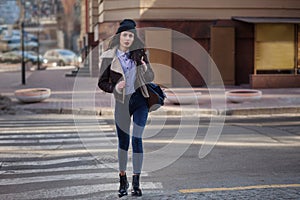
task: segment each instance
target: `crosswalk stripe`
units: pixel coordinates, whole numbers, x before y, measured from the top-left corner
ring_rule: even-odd
[[[5,144],[9,144],[20,145],[25,144],[34,143],[38,145],[43,145],[43,143],[61,143],[65,142],[67,145],[67,142],[80,143],[83,141],[91,143],[97,143],[103,141],[107,141],[116,140],[117,138],[102,137],[92,138],[81,137],[79,138],[72,138],[54,139],[43,139],[39,138],[35,139],[25,139],[19,140],[13,139],[15,140],[0,140],[0,145]]]
[[[0,149],[2,161],[0,163],[0,187],[17,188],[26,188],[6,191],[1,191],[0,195],[0,199],[36,199],[67,198],[76,199],[81,198],[85,195],[89,196],[105,192],[106,195],[117,195],[118,183],[117,140],[116,134],[113,126],[109,125],[104,121],[100,121],[99,123],[84,121],[77,123],[71,120],[48,120],[42,121],[35,119],[29,121],[23,120],[0,120]],[[141,182],[142,188],[145,194],[149,190],[162,191],[163,188],[161,182]],[[127,176],[132,175],[132,162],[129,161],[127,167],[128,171]],[[39,185],[51,185],[50,188],[41,189]],[[150,176],[146,172],[142,172],[143,177]],[[96,157],[90,155],[97,152]],[[57,187],[54,183],[53,182],[57,183]]]
[[[82,137],[97,137],[101,136],[104,137],[115,136],[115,132],[106,132],[102,133],[98,132],[92,133],[90,132],[78,135],[80,134],[73,132],[72,132],[70,133],[54,133],[50,134],[46,133],[40,134],[10,134],[0,135],[0,140],[9,139],[15,139],[22,140],[28,138],[68,138],[78,138],[79,136]]]
[[[52,172],[59,172],[72,171],[87,170],[104,169],[108,169],[112,168],[114,169],[118,168],[118,163],[106,163],[104,164],[86,165],[75,166],[69,167],[59,167],[55,166],[51,167],[35,169],[23,169],[11,170],[7,170],[7,172],[4,168],[1,172],[0,170],[0,174],[10,175],[25,174],[41,173]],[[128,166],[128,171],[132,170],[132,164],[128,163],[127,168]]]
[[[49,133],[54,133],[75,132],[94,132],[98,132],[100,133],[106,131],[104,132],[114,131],[114,129],[112,128],[97,128],[93,129],[77,128],[58,129],[43,129],[38,128],[34,129],[20,129],[16,130],[14,129],[0,130],[0,134],[9,134],[14,133],[12,134],[22,133],[20,134],[29,133],[42,133],[40,132]]]
[[[8,120],[2,121],[4,120],[0,120],[0,127],[3,128],[17,128],[15,129],[22,128],[26,128],[37,127],[41,128],[46,127],[51,127],[56,128],[54,127],[62,128],[71,127],[69,126],[78,127],[100,127],[98,126],[105,127],[109,127],[110,125],[105,121],[104,120],[96,122],[94,121],[69,121],[42,121],[36,120],[24,121]]]
[[[73,186],[61,188],[45,189],[36,190],[12,194],[2,194],[0,195],[0,199],[12,200],[17,199],[39,199],[46,198],[48,199],[61,197],[59,198],[68,197],[70,198],[75,197],[81,195],[85,195],[105,192],[108,191],[117,191],[118,187],[118,183],[109,183],[107,184],[85,185]],[[159,190],[163,188],[161,183],[145,182],[141,182],[142,188],[144,190],[144,194],[148,192],[145,190]],[[116,198],[117,196],[117,192],[115,192]],[[47,196],[44,195],[47,194]],[[97,194],[100,195],[102,194]],[[98,197],[101,198],[103,197]]]
[[[4,179],[0,179],[0,185],[4,186],[11,185],[16,185],[34,183],[50,182],[57,181],[66,181],[70,180],[74,181],[79,180],[88,180],[107,179],[114,179],[118,176],[116,172],[107,172],[103,173],[95,172],[93,173],[84,173],[68,174],[45,176],[38,176],[28,177],[18,178]],[[148,176],[148,174],[143,174],[143,176]]]
[[[24,121],[18,120],[20,121],[10,120],[1,120],[0,118],[0,126],[5,125],[41,125],[54,125],[52,124],[59,125],[68,125],[72,124],[89,125],[102,125],[109,124],[105,121],[69,121],[42,121],[36,120]]]
[[[55,149],[57,148],[49,149],[42,149],[44,148],[36,149],[24,149],[9,147],[11,148],[6,148],[0,149],[1,153],[6,153],[10,152],[12,153],[16,153],[21,154],[19,153],[24,153],[24,150],[26,150],[26,153],[29,154],[39,154],[58,155],[64,155],[84,153],[109,153],[109,152],[113,153],[117,152],[117,149],[115,148],[107,149],[109,148],[103,149],[91,149],[89,148],[88,150],[84,148],[85,149]]]
[[[108,179],[114,179],[118,176],[118,172],[107,172],[103,173],[95,172],[93,173],[83,173],[69,174],[53,175],[47,176],[49,175],[40,176],[24,177],[22,178],[0,179],[0,186],[15,185],[25,184],[36,183],[48,182],[61,181],[66,181],[73,180],[71,181],[82,180],[87,180]],[[143,173],[143,177],[147,177],[148,175],[147,173]]]
[[[69,157],[67,158],[63,158],[47,160],[29,161],[10,162],[4,162],[2,165],[2,167],[6,167],[17,166],[21,165],[24,166],[38,166],[47,165],[62,164],[71,162],[82,161],[94,161],[97,159],[93,157]]]
[[[49,124],[37,123],[30,124],[26,123],[22,124],[16,124],[14,123],[10,124],[4,123],[0,123],[0,127],[7,128],[22,129],[20,128],[24,127],[28,129],[29,129],[33,127],[38,127],[44,129],[46,129],[46,127],[55,128],[55,127],[62,128],[66,128],[70,126],[75,126],[86,127],[93,128],[98,127],[99,129],[100,125],[102,127],[110,127],[110,125],[106,123],[99,123],[95,124],[87,123],[86,124],[76,123],[72,122],[74,123],[64,124],[59,124],[53,123]],[[53,127],[51,126],[56,125]]]
[[[50,121],[49,122],[45,121],[34,121],[30,122],[22,121],[18,122],[12,121],[14,122],[8,121],[1,121],[0,119],[0,127],[11,126],[11,127],[28,126],[39,126],[52,125],[69,126],[70,126],[70,123],[80,125],[80,126],[84,126],[91,125],[89,126],[95,125],[93,126],[102,125],[107,125],[107,122],[101,121],[96,123],[94,122],[76,122],[74,123],[74,121],[67,122],[53,121],[54,122]]]
[[[51,124],[68,125],[72,123],[72,124],[74,123],[83,125],[90,124],[106,124],[108,123],[104,120],[100,120],[96,121],[94,120],[90,121],[74,120],[38,120],[34,119],[26,120],[15,120],[17,119],[11,120],[6,120],[0,119],[0,125],[2,124],[6,125],[4,124],[33,124],[31,125],[40,124]]]
[[[117,147],[117,144],[114,144],[110,142],[104,143],[92,143],[84,142],[86,143],[71,144],[65,143],[57,144],[53,144],[41,145],[37,143],[36,145],[22,145],[16,146],[18,145],[12,146],[0,146],[0,151],[6,152],[11,151],[15,151],[17,152],[22,150],[23,151],[27,151],[46,150],[44,151],[51,150],[63,150],[65,149],[66,151],[78,148],[80,150],[84,148],[87,148],[87,151],[90,150],[94,149],[99,150],[105,152],[105,148],[104,150],[103,147]]]
[[[7,152],[1,151],[1,159],[11,159],[26,158],[30,158],[35,154],[29,154],[26,152]],[[39,154],[37,155],[35,155],[37,159],[43,156]]]
[[[5,124],[0,124],[0,129],[4,129],[2,130],[9,129],[14,129],[19,130],[24,128],[25,129],[33,129],[37,128],[42,129],[55,129],[56,127],[60,129],[75,128],[89,128],[91,129],[102,128],[100,127],[105,128],[114,127],[113,125],[103,124],[87,124],[83,125],[79,124],[74,124],[75,123],[66,125],[56,124],[18,124],[14,125],[14,124],[9,125]]]

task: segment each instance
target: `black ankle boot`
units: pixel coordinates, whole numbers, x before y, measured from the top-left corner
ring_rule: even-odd
[[[132,180],[132,188],[131,195],[134,196],[142,196],[142,190],[141,192],[139,181],[140,175],[133,175]]]
[[[122,176],[119,174],[120,180],[119,194],[118,195],[120,199],[122,197],[128,195],[127,190],[129,187],[129,183],[128,183],[126,174]]]

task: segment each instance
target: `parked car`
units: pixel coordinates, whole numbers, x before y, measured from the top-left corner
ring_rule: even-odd
[[[22,51],[10,51],[12,52],[7,52],[0,55],[0,62],[5,63],[21,63],[22,61]],[[40,63],[40,64],[43,63],[43,58],[40,54],[38,58],[37,54],[35,52],[25,51],[24,52],[24,59],[26,68],[29,69],[31,68],[38,63],[38,59]],[[42,67],[42,64],[40,69],[44,69],[46,67]]]
[[[1,39],[7,39],[16,38],[21,39],[21,31],[19,30],[14,29],[10,31],[6,30],[2,31],[1,36],[0,34]],[[32,41],[37,42],[38,40],[37,36],[33,34],[29,33],[25,31],[24,32],[24,36],[26,41]]]
[[[19,63],[21,61],[21,57],[15,52],[7,52],[0,55],[0,62],[3,63]]]
[[[8,25],[0,25],[0,33],[1,35],[3,31],[8,30]]]
[[[44,62],[43,65],[48,67],[51,66],[64,66],[69,65],[79,67],[80,61],[80,59],[73,51],[65,49],[52,49],[54,50],[50,50],[46,51],[43,57],[44,58]]]
[[[40,55],[38,56],[36,52],[32,51],[24,51],[24,57],[32,62],[34,63],[32,64],[37,64],[38,60],[41,63],[43,63],[43,59],[44,60],[42,55]],[[20,55],[21,57],[22,55],[22,51],[16,51],[16,53]]]
[[[22,47],[21,40],[18,36],[14,36],[10,38],[5,38],[1,40],[0,41],[0,51],[7,52],[5,51],[10,51],[21,50]],[[26,50],[30,50],[35,51],[37,49],[38,45],[38,43],[33,41],[24,41],[24,47]]]

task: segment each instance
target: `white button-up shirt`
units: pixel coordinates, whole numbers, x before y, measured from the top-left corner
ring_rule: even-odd
[[[131,94],[135,92],[134,83],[135,85],[136,73],[136,66],[133,60],[129,58],[129,52],[124,52],[118,49],[117,50],[117,56],[122,67],[123,71],[125,75],[125,83],[126,81],[125,90],[126,91],[125,93],[126,95]]]

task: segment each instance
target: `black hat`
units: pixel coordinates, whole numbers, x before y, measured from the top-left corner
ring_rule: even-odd
[[[117,34],[122,32],[125,31],[135,32],[136,31],[135,29],[136,25],[135,21],[134,21],[130,19],[124,19],[121,23],[120,21],[120,25],[116,33]]]

